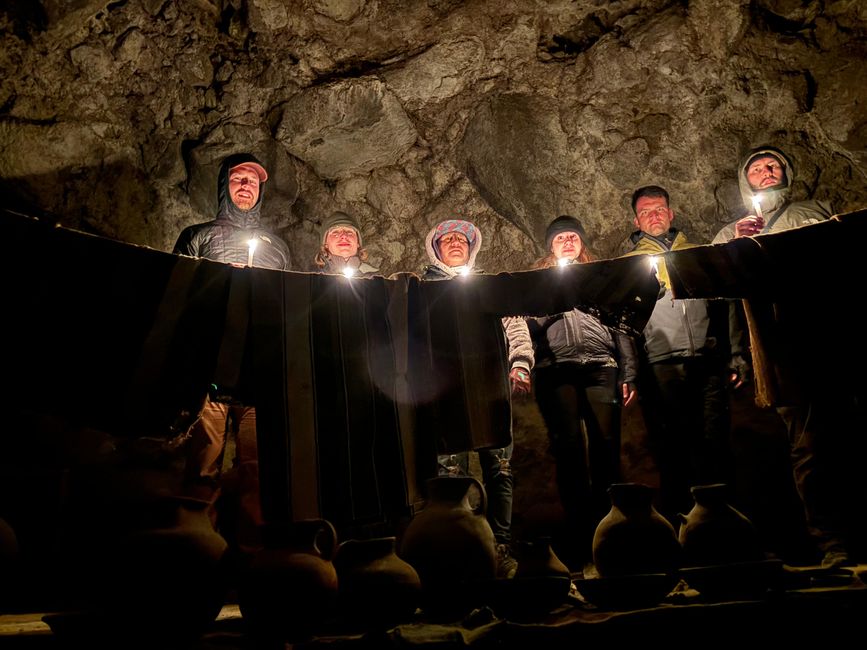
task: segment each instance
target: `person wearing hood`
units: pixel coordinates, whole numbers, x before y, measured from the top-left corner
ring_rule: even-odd
[[[820,222],[834,215],[828,202],[812,200],[791,201],[791,193],[795,172],[793,164],[789,157],[780,149],[765,146],[752,150],[745,158],[740,166],[738,174],[738,184],[746,216],[724,226],[715,236],[711,243],[724,243],[736,237],[750,236],[777,232]]]
[[[670,207],[668,191],[658,185],[638,188],[632,195],[633,223],[637,229],[630,237],[633,248],[627,255],[647,254],[655,266],[660,284],[660,294],[643,334],[644,345],[642,370],[639,384],[642,394],[640,401],[648,432],[648,442],[660,476],[659,511],[676,526],[680,524],[676,514],[688,512],[693,506],[689,488],[694,485],[731,482],[732,462],[729,443],[730,423],[729,401],[726,389],[727,367],[735,368],[741,365],[736,351],[728,347],[726,304],[720,301],[674,299],[665,263],[657,257],[667,252],[694,246],[673,224],[675,213]]]
[[[362,235],[357,220],[345,212],[336,211],[322,222],[321,231],[321,246],[315,257],[314,261],[318,270],[327,273],[343,274],[349,277],[370,277],[378,273],[378,269],[367,263],[368,253],[363,247]]]
[[[828,568],[854,565],[846,544],[846,517],[843,510],[846,471],[834,469],[845,466],[845,458],[850,448],[841,432],[846,430],[845,415],[858,398],[847,398],[848,385],[836,388],[830,361],[814,359],[805,345],[804,332],[797,331],[801,324],[784,319],[779,308],[758,311],[755,305],[752,318],[773,342],[772,346],[765,345],[757,357],[765,362],[756,371],[766,378],[763,384],[775,386],[772,391],[757,391],[757,401],[773,405],[785,426],[789,437],[794,481],[804,509],[808,530],[820,553],[822,566]],[[781,149],[763,146],[749,151],[738,170],[739,189],[747,215],[723,227],[715,237],[712,243],[724,243],[734,238],[775,233],[821,222],[834,215],[828,202],[813,200],[792,201],[791,194],[795,171],[792,161]],[[744,341],[749,340],[742,303],[732,302],[730,306],[731,327],[741,330]]]
[[[497,546],[497,573],[499,578],[512,578],[518,566],[510,550],[513,495],[513,477],[511,463],[513,448],[511,443],[507,448],[477,450],[487,496],[487,518],[493,531]],[[425,239],[426,250],[430,263],[423,271],[422,280],[447,280],[482,272],[475,268],[475,262],[482,245],[482,235],[477,226],[467,220],[449,219],[435,225]],[[509,380],[513,396],[525,395],[530,392],[530,374],[533,364],[532,342],[524,319],[519,317],[507,317],[502,319],[508,350]],[[446,476],[470,476],[469,452],[438,455],[438,474]]]
[[[592,539],[597,525],[611,508],[607,490],[611,484],[621,482],[621,408],[629,405],[637,398],[638,359],[634,341],[631,337],[610,328],[593,315],[577,308],[568,312],[527,319],[535,356],[533,375],[536,399],[547,429],[551,452],[555,460],[557,489],[566,518],[564,550],[557,552],[561,558],[582,568],[591,560]],[[562,215],[551,221],[546,230],[546,255],[533,265],[536,269],[593,261],[582,224],[574,216]]]
[[[231,460],[238,475],[239,502],[236,534],[240,551],[252,553],[260,546],[258,529],[263,522],[260,503],[255,408],[232,398],[214,393],[205,395],[202,412],[190,430],[185,471],[185,491],[190,495],[216,502],[221,490],[222,467]],[[173,250],[177,254],[209,259],[239,267],[252,266],[278,270],[290,270],[290,251],[283,240],[263,227],[260,221],[264,184],[268,178],[267,171],[255,157],[245,152],[228,156],[222,161],[218,176],[218,210],[214,220],[186,227],[179,236]],[[234,459],[230,450],[234,445]]]
[[[173,253],[208,259],[241,267],[250,266],[280,270],[290,270],[291,258],[288,247],[284,241],[261,225],[261,212],[264,194],[264,184],[268,178],[266,170],[254,156],[242,153],[230,155],[223,160],[218,175],[218,207],[216,217],[210,221],[189,226],[182,231],[175,244]]]

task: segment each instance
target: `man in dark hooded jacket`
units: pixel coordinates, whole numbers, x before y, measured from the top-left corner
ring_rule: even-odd
[[[190,226],[182,231],[174,247],[173,253],[208,259],[240,267],[251,266],[288,271],[290,264],[290,252],[284,241],[263,227],[260,222],[264,183],[269,176],[260,162],[249,153],[232,154],[223,160],[218,174],[218,211],[214,220]],[[217,499],[224,461],[233,460],[237,470],[240,503],[236,534],[242,550],[252,552],[258,547],[258,529],[262,522],[259,487],[255,408],[226,395],[218,395],[213,385],[211,394],[207,395],[201,415],[192,428],[187,450],[186,479],[188,493],[213,501]],[[234,460],[231,449],[234,445]]]
[[[281,270],[290,270],[290,253],[284,241],[261,226],[260,222],[264,185],[268,178],[267,171],[253,155],[241,153],[228,156],[222,163],[218,178],[218,211],[214,220],[190,226],[182,231],[174,247],[173,253],[205,258],[238,266],[253,266]]]

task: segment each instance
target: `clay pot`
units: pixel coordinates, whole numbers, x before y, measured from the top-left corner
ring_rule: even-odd
[[[209,502],[185,497],[165,496],[154,501],[130,505],[119,518],[126,518],[127,528],[112,539],[86,579],[94,597],[90,614],[96,619],[105,621],[101,626],[108,634],[130,632],[142,638],[164,639],[197,638],[214,622],[224,603],[227,541],[214,530],[208,514]]]
[[[14,529],[4,519],[0,518],[0,607],[6,608],[12,602],[18,579],[19,543]]]
[[[681,549],[674,529],[670,523],[656,511],[652,504],[653,489],[646,485],[634,483],[612,484],[608,490],[612,505],[610,511],[600,522],[595,532],[592,546],[594,563],[600,576],[605,577],[641,574],[671,573],[679,566]]]
[[[400,556],[414,567],[421,579],[423,606],[428,611],[440,610],[456,613],[479,605],[484,598],[485,585],[495,579],[497,562],[494,535],[485,517],[486,493],[481,483],[473,477],[448,477],[431,478],[427,484],[428,496],[423,510],[414,517],[405,530],[400,543]],[[470,493],[474,488],[481,496],[479,507],[473,508],[470,504]]]
[[[338,592],[338,579],[333,560],[337,545],[336,531],[331,523],[321,518],[290,523],[266,525],[263,531],[264,548],[256,553],[243,576],[239,590],[239,606],[247,627],[256,639],[268,641],[295,641],[308,638],[335,614]]]
[[[411,619],[420,603],[421,585],[419,575],[411,565],[396,555],[396,537],[384,537],[367,540],[348,540],[340,544],[335,560],[339,586],[339,607],[342,619],[369,627],[379,627],[393,625]]]
[[[679,540],[683,548],[685,566],[704,566],[765,560],[758,531],[748,518],[728,503],[728,487],[724,483],[692,487],[691,491],[695,504],[687,515],[680,514],[681,522],[679,533]]]
[[[551,538],[540,538],[533,541],[523,541],[516,544],[518,560],[518,566],[515,575],[515,579],[563,576],[568,578],[571,574],[568,568],[557,556],[551,547]]]

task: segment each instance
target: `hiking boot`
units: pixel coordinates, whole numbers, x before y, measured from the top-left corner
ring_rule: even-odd
[[[501,578],[510,579],[514,577],[518,566],[517,560],[511,555],[509,547],[506,543],[496,544],[497,564],[497,578]]]

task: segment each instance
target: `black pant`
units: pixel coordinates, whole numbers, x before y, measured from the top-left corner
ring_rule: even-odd
[[[843,550],[861,530],[867,509],[867,494],[863,481],[858,478],[862,473],[866,423],[863,410],[859,408],[856,400],[842,391],[835,392],[826,387],[815,387],[810,397],[797,405],[776,407],[778,412],[786,426],[791,447],[791,457],[795,484],[803,505],[809,532],[822,552]]]
[[[658,506],[661,513],[671,521],[675,528],[679,526],[677,514],[689,512],[693,505],[689,488],[694,485],[717,483],[730,483],[733,478],[730,442],[730,412],[723,366],[712,358],[692,357],[648,364],[639,391],[643,412],[648,431],[648,443],[659,473],[660,487]]]
[[[567,519],[567,530],[572,543],[578,545],[574,552],[582,562],[590,560],[592,537],[598,523],[611,507],[606,488],[620,479],[620,401],[618,391],[618,368],[562,363],[535,370],[535,393],[537,402],[547,427],[551,450],[556,466],[556,479],[560,500]]]

